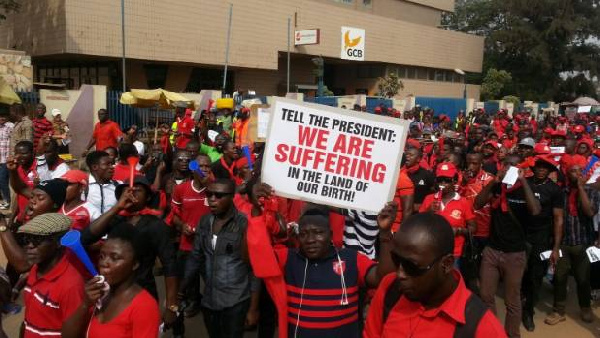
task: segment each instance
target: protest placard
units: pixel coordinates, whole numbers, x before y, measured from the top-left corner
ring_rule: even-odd
[[[272,186],[278,195],[342,208],[348,208],[377,213],[385,204],[393,199],[398,178],[401,160],[409,124],[403,120],[309,103],[304,103],[276,97],[272,105],[268,136],[263,160],[262,175],[263,182]]]

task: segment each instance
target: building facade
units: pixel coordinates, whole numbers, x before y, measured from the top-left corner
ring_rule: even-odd
[[[454,10],[454,0],[181,0],[125,0],[125,31],[126,79],[128,88],[163,88],[175,91],[198,91],[202,89],[221,89],[227,42],[229,3],[233,4],[227,90],[255,91],[259,95],[285,95],[287,82],[288,18],[291,19],[291,56],[290,91],[314,89],[316,82],[312,60],[316,55],[324,58],[324,84],[338,96],[360,93],[377,94],[377,78],[396,71],[405,85],[401,95],[463,97],[464,78],[453,70],[481,73],[483,54],[483,38],[439,28],[442,12]],[[121,0],[23,0],[21,10],[0,24],[0,48],[23,50],[32,56],[35,82],[64,83],[67,88],[78,88],[82,84],[105,84],[110,89],[121,89],[122,75]],[[364,61],[341,60],[340,53],[343,43],[341,27],[352,27],[364,30]],[[294,30],[319,29],[319,44],[294,46]],[[468,86],[468,96],[478,98],[479,86]]]

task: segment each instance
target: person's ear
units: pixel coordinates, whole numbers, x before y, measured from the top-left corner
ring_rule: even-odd
[[[139,261],[136,261],[133,266],[133,271],[137,271],[140,265]]]
[[[445,274],[449,274],[454,269],[454,265],[455,259],[453,255],[454,254],[449,254],[442,258],[441,264],[442,270]]]

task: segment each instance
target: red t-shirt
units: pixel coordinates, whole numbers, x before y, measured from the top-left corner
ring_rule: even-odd
[[[191,140],[192,130],[194,127],[194,122],[191,117],[185,116],[182,121],[178,123],[178,131],[180,134],[177,139],[176,144],[176,148],[181,149],[185,149],[187,143]]]
[[[95,125],[93,133],[93,137],[96,141],[96,150],[102,151],[109,147],[118,147],[118,138],[122,136],[122,132],[119,127],[119,125],[115,122],[109,120],[103,123],[99,122]]]
[[[157,302],[147,291],[143,290],[138,293],[127,307],[114,318],[106,323],[102,323],[98,320],[97,316],[93,316],[89,325],[87,336],[89,338],[103,338],[107,337],[114,338],[156,338],[159,334],[159,327],[161,318]]]
[[[449,298],[436,308],[426,309],[419,303],[411,301],[402,296],[389,313],[387,320],[383,323],[383,310],[385,294],[396,278],[396,273],[388,274],[381,282],[371,303],[368,314],[362,338],[426,337],[447,338],[453,337],[457,324],[465,325],[465,307],[471,293],[466,287],[460,273],[455,270],[452,274],[455,279],[459,281],[458,286]],[[503,327],[491,311],[487,310],[481,319],[475,332],[475,338],[505,338],[506,334]]]
[[[100,216],[102,212],[89,203],[86,202],[79,205],[71,210],[67,212],[64,205],[60,209],[58,213],[62,214],[70,218],[72,221],[71,229],[77,230],[81,231],[88,226]]]
[[[24,169],[20,165],[17,170],[19,176],[24,183],[30,188],[34,188],[34,180],[37,176],[35,169],[37,166],[35,159],[30,169]],[[27,207],[29,203],[29,198],[23,195],[17,194],[17,210],[16,212],[18,220],[23,221],[25,217],[25,212]]]
[[[463,195],[472,205],[477,196],[495,177],[483,171],[479,171],[481,172],[474,178],[468,182],[463,191]],[[491,219],[491,208],[489,203],[482,208],[474,211],[475,219],[477,226],[476,230],[473,236],[487,238],[489,235]]]
[[[84,285],[84,279],[78,270],[70,261],[69,254],[65,254],[55,266],[43,276],[37,277],[38,266],[34,265],[29,273],[24,291],[25,312],[24,317],[24,338],[40,337],[60,336],[63,323],[71,316],[80,305],[83,299]]]
[[[445,205],[442,202],[440,209],[437,213],[445,218],[453,228],[466,228],[466,222],[472,220],[476,217],[474,216],[472,203],[463,197],[456,193],[454,198]],[[437,193],[426,196],[419,210],[420,213],[429,211],[434,201],[438,199],[439,192]],[[462,236],[455,236],[454,257],[460,257],[462,253],[465,238]]]
[[[402,223],[403,214],[401,197],[415,194],[414,193],[414,185],[412,181],[408,175],[405,169],[401,169],[396,186],[396,191],[394,196],[394,200],[398,205],[397,213],[396,218],[392,226],[392,231],[394,232],[398,231],[401,221]]]
[[[208,200],[205,193],[205,188],[198,190],[194,187],[192,181],[187,181],[183,183],[175,186],[172,196],[171,202],[173,213],[177,215],[183,222],[191,227],[195,231],[200,219],[205,215],[210,213],[210,209],[208,206]],[[191,251],[193,247],[194,235],[187,236],[182,233],[180,242],[179,249],[183,251]]]
[[[117,163],[114,168],[113,180],[123,182],[129,179],[130,177],[130,166],[127,164]],[[134,171],[134,177],[137,176],[142,175],[136,168]]]

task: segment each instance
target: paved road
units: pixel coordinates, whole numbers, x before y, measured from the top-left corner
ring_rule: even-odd
[[[600,302],[596,302],[593,307],[595,317],[595,322],[591,324],[585,324],[580,320],[575,291],[575,285],[571,279],[567,309],[567,321],[554,326],[549,326],[543,323],[544,316],[550,312],[552,303],[552,290],[550,285],[544,284],[541,293],[541,300],[536,310],[535,322],[536,326],[535,332],[531,333],[527,332],[524,328],[521,329],[522,337],[527,338],[577,338],[600,337]],[[201,314],[194,318],[186,320],[187,337],[208,337],[203,324]],[[18,330],[22,320],[23,312],[17,315],[8,316],[3,319],[3,326],[5,331],[9,337],[18,337]],[[501,297],[497,297],[497,301],[499,313],[499,317],[504,321],[504,314],[503,301]],[[0,265],[5,266],[6,260],[2,251],[0,249]],[[248,332],[244,338],[253,338],[257,335],[252,332]],[[159,286],[159,290],[163,290],[162,277],[157,280]],[[168,332],[164,337],[172,337]]]

